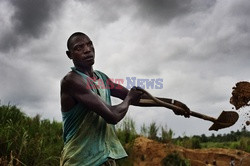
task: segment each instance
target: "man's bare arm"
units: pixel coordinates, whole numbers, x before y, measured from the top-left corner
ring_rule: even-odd
[[[111,88],[111,96],[119,98],[122,100],[124,100],[129,91],[129,90],[124,87],[121,85],[119,85],[115,83],[111,86],[115,88]],[[152,102],[150,103],[140,103],[139,100],[134,102],[131,104],[135,106],[140,106],[144,107],[142,106],[153,107],[157,107],[160,105],[158,104],[152,100]],[[165,98],[161,98],[157,97],[159,99],[165,102],[170,103],[172,102],[172,99]],[[141,99],[150,99],[146,94],[142,94],[140,98]],[[140,93],[139,91],[138,93]]]
[[[148,96],[146,94],[142,94],[140,98],[141,99],[147,99],[150,101],[148,102],[140,102],[140,100],[134,100],[131,104],[131,105],[143,107],[163,107],[157,103]],[[118,88],[111,89],[111,95],[115,97],[117,97],[121,99],[125,99],[124,98],[129,91],[129,90],[122,86],[114,83],[113,87],[120,87]],[[187,112],[184,115],[185,117],[189,117],[190,110],[189,109],[185,104],[177,100],[169,99],[171,98],[167,98],[155,97],[158,99],[162,101],[167,103],[172,104],[179,107],[184,109]],[[177,110],[173,110],[176,115],[183,115],[181,112]],[[136,92],[139,93],[141,92]]]
[[[88,88],[87,84],[83,79],[83,78],[76,74],[72,73],[71,73],[62,80],[61,85],[61,95],[62,111],[68,111],[70,107],[67,104],[67,100],[71,100],[71,105],[73,102],[77,103],[81,103],[85,105],[90,109],[97,113],[99,115],[104,118],[107,123],[115,124],[119,122],[125,115],[128,110],[128,108],[132,101],[139,97],[138,96],[134,91],[136,90],[128,92],[122,103],[119,104],[114,106],[107,105],[98,95],[94,93]]]

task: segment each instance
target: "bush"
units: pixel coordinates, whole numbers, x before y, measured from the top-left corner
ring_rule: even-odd
[[[7,163],[12,163],[8,165],[20,165],[20,163],[23,165],[37,165],[35,166],[44,165],[59,165],[59,160],[61,152],[63,146],[62,133],[62,124],[54,121],[52,123],[48,120],[41,120],[39,114],[33,118],[28,117],[23,113],[15,106],[6,106],[2,105],[4,106],[0,106],[0,161]],[[4,164],[0,162],[0,165]]]
[[[190,164],[188,160],[184,158],[183,158],[176,152],[174,152],[170,154],[165,157],[162,161],[162,165],[165,166],[190,166]]]
[[[122,122],[122,123],[117,126],[117,128],[116,133],[119,139],[123,146],[124,145],[128,143],[133,142],[133,141],[137,136],[136,130],[135,127],[135,123],[130,117],[126,117]]]
[[[192,138],[192,148],[195,149],[200,149],[201,147],[200,140],[196,138]]]
[[[248,137],[243,137],[240,139],[239,148],[239,149],[247,152],[250,152],[250,138]]]

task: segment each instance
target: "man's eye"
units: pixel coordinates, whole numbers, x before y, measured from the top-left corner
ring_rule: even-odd
[[[76,46],[75,49],[76,50],[78,51],[81,50],[82,47],[79,45],[80,46]]]
[[[91,43],[90,41],[87,45],[90,47],[94,46],[93,45],[92,41]]]

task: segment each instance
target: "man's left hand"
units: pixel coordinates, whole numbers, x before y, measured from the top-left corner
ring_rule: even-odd
[[[173,105],[174,105],[183,109],[185,112],[183,112],[179,110],[173,109],[173,110],[176,115],[180,115],[185,117],[188,118],[190,117],[190,109],[183,103],[179,101],[175,100],[174,101]]]

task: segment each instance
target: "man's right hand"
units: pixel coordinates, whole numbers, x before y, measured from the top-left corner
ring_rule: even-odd
[[[179,101],[175,100],[174,101],[173,105],[177,106],[183,109],[185,112],[184,112],[177,110],[173,109],[173,111],[176,115],[180,115],[185,117],[188,118],[190,117],[190,109],[183,103]]]
[[[134,87],[136,86],[132,87],[127,95],[129,97],[131,105],[132,104],[134,104],[139,103],[139,102],[141,98],[141,97],[144,93],[136,89],[141,88],[139,87]]]

